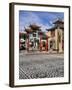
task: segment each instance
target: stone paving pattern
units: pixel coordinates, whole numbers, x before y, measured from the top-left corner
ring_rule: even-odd
[[[60,77],[64,77],[64,55],[62,54],[36,54],[38,55],[34,54],[35,55],[31,54],[33,55],[29,54],[25,54],[22,52],[20,52],[19,59],[19,79],[32,79],[43,78],[47,78]]]

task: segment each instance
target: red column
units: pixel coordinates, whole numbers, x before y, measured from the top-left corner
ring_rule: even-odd
[[[48,51],[48,39],[47,37],[46,44],[46,51]]]
[[[42,46],[41,42],[42,36],[40,34],[40,51],[42,51]]]

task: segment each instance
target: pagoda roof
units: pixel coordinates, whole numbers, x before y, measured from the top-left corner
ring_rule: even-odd
[[[32,33],[33,31],[33,30],[29,28],[25,28],[25,31],[28,33]]]
[[[48,29],[45,30],[49,31],[52,31],[56,29],[58,27],[54,26]]]
[[[55,24],[62,24],[60,23],[64,24],[64,21],[62,20],[58,20],[60,19],[56,20],[52,23]]]
[[[40,30],[40,26],[39,26],[35,24],[31,24],[29,27],[34,30]]]

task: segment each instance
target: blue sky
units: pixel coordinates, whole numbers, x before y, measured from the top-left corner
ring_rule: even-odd
[[[62,12],[45,12],[31,11],[25,11],[21,10],[20,12],[19,10],[19,30],[22,31],[24,30],[24,27],[27,27],[31,24],[36,24],[40,26],[41,26],[42,31],[47,31],[45,30],[53,26],[53,24],[52,24],[54,20],[58,19],[59,18],[63,20],[64,20],[64,13]]]

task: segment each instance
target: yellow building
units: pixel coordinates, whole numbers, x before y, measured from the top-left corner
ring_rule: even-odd
[[[48,40],[48,51],[52,51],[63,52],[64,50],[64,22],[61,20],[57,20],[53,23],[54,25],[52,28],[48,29],[47,28],[47,33],[45,34],[49,37]]]

